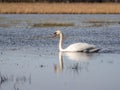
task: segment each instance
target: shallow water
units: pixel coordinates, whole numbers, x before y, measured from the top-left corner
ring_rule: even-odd
[[[51,89],[55,90],[59,90],[63,89],[68,90],[74,90],[72,89],[78,90],[82,89],[83,90],[89,90],[87,89],[94,90],[119,90],[120,88],[119,84],[120,82],[120,52],[120,15],[115,14],[111,15],[102,15],[104,14],[94,15],[96,14],[91,15],[87,14],[87,15],[81,14],[83,15],[55,14],[32,14],[24,15],[15,14],[17,15],[11,14],[2,14],[0,17],[0,89],[3,90],[41,90],[39,89],[46,90]],[[79,53],[58,53],[58,38],[52,38],[52,34],[58,29],[62,30],[64,34],[64,47],[65,47],[72,43],[77,42],[85,42],[89,43],[94,44],[102,50],[98,53],[91,54]],[[36,24],[40,24],[43,23],[71,23],[75,26],[51,26],[53,27],[48,26],[32,27]]]

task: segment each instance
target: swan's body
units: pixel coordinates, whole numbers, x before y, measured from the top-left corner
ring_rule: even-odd
[[[54,37],[57,37],[55,36],[60,35],[59,47],[59,51],[68,52],[84,52],[88,53],[97,52],[101,49],[97,48],[95,47],[97,46],[93,45],[86,43],[75,43],[70,45],[65,49],[62,48],[62,44],[63,34],[60,30],[58,30],[54,33]]]

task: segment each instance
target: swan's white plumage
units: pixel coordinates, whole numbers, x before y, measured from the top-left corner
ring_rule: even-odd
[[[84,50],[92,48],[96,48],[94,47],[96,46],[92,45],[85,43],[75,43],[70,45],[65,49],[62,51],[81,51],[82,52],[83,51],[84,53]]]
[[[58,30],[54,33],[54,37],[57,37],[55,36],[60,35],[59,47],[59,51],[70,52],[85,52],[89,53],[93,52],[97,52],[101,49],[97,48],[95,47],[97,46],[86,43],[75,43],[70,45],[65,49],[62,48],[62,44],[63,34],[60,30]]]

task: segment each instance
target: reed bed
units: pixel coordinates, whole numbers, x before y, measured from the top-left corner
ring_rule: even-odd
[[[0,13],[3,14],[10,14],[8,13],[13,14],[120,14],[120,3],[0,3]]]

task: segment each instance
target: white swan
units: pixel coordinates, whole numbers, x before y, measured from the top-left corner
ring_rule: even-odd
[[[76,43],[72,44],[65,49],[62,48],[62,43],[63,35],[62,31],[58,30],[54,33],[54,36],[52,37],[56,37],[58,34],[60,36],[59,47],[59,51],[68,52],[81,52],[90,53],[97,52],[101,49],[98,48],[97,49],[95,45],[93,45],[86,43]]]

